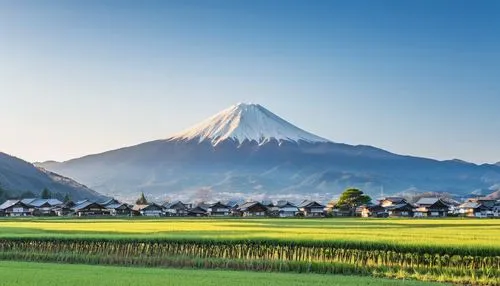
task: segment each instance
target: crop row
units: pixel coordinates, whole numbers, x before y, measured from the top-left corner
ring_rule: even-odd
[[[407,269],[397,266],[362,266],[344,263],[307,262],[301,261],[285,261],[254,259],[250,260],[244,259],[202,258],[179,256],[168,256],[164,257],[152,256],[130,256],[108,255],[54,252],[5,252],[0,252],[0,260],[15,260],[45,262],[70,263],[101,265],[117,265],[133,267],[163,267],[186,268],[215,269],[227,269],[252,271],[314,273],[370,276],[401,279],[414,279],[428,281],[435,281],[450,282],[458,284],[477,285],[500,285],[500,276],[495,272],[485,272],[473,269],[433,268],[417,268]]]
[[[500,270],[500,256],[481,256],[437,254],[403,253],[394,251],[349,249],[318,246],[249,244],[238,243],[216,244],[168,242],[137,242],[85,241],[22,241],[0,240],[0,251],[29,251],[81,253],[86,254],[133,256],[153,256],[162,257],[182,255],[203,258],[252,259],[316,262],[332,262],[347,263],[357,265],[389,266],[416,267],[451,267],[469,269],[489,269]]]
[[[492,257],[496,256],[500,256],[500,247],[496,247],[476,246],[472,244],[465,246],[418,245],[380,242],[353,241],[351,240],[333,240],[329,241],[317,240],[294,240],[272,239],[231,239],[181,238],[161,237],[163,238],[141,237],[128,237],[120,236],[103,238],[101,237],[87,237],[83,238],[63,237],[46,237],[34,236],[32,237],[0,237],[0,244],[14,242],[18,243],[33,242],[49,242],[65,244],[76,243],[82,243],[90,245],[99,244],[115,245],[144,243],[150,245],[158,244],[167,245],[200,245],[213,246],[220,245],[224,247],[231,245],[245,245],[249,247],[282,247],[295,248],[299,247],[310,248],[337,249],[345,249],[364,250],[368,251],[377,250],[386,252],[391,251],[399,253],[410,253],[422,255],[448,255]]]

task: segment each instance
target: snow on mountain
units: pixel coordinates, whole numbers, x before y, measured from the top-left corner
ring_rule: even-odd
[[[232,140],[240,144],[246,141],[251,142],[256,142],[261,145],[274,140],[279,142],[288,141],[300,143],[302,141],[310,143],[319,142],[330,142],[328,140],[310,133],[295,126],[258,104],[239,103],[224,110],[202,122],[190,128],[167,139],[169,141],[185,141],[196,140],[200,143],[208,140],[214,146],[225,140]]]

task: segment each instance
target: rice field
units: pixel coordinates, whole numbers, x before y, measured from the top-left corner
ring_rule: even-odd
[[[173,219],[40,219],[0,219],[0,237],[80,237],[84,236],[116,238],[128,237],[133,238],[181,238],[204,239],[256,239],[295,240],[333,241],[337,240],[361,242],[372,242],[401,245],[452,246],[467,248],[483,247],[500,249],[500,220],[488,219],[482,220],[470,219],[373,219],[340,218],[336,219]]]
[[[376,278],[406,279],[480,285],[500,285],[500,220],[452,219],[371,219],[347,218],[325,219],[101,219],[55,219],[23,218],[23,219],[0,219],[0,260],[52,262],[161,268],[226,269],[271,272],[369,276]]]
[[[116,285],[125,286],[150,285],[164,285],[190,286],[194,285],[213,286],[228,285],[255,286],[259,285],[292,286],[308,286],[312,285],[325,286],[355,286],[359,285],[380,286],[430,286],[442,284],[425,282],[381,279],[366,277],[359,277],[332,275],[309,275],[274,273],[262,273],[238,271],[210,270],[164,269],[116,267],[108,266],[66,265],[47,263],[7,262],[3,261],[0,264],[0,274],[2,285],[19,286],[85,285],[102,286],[112,286]]]

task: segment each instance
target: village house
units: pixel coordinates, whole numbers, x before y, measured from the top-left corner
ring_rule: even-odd
[[[379,201],[379,205],[385,208],[391,206],[395,205],[408,204],[408,201],[405,199],[401,197],[387,197],[380,200]]]
[[[493,215],[495,217],[500,217],[500,202],[498,202],[498,203],[494,205],[492,209]]]
[[[413,217],[414,215],[414,206],[408,203],[407,203],[405,199],[404,201],[398,204],[394,204],[384,207],[389,217]]]
[[[105,207],[98,203],[87,200],[86,199],[83,203],[75,205],[73,208],[74,214],[80,217],[85,216],[106,216],[110,215],[110,211],[105,208]]]
[[[305,217],[324,217],[325,215],[325,206],[315,201],[305,200],[298,206],[298,207]]]
[[[229,216],[230,212],[230,206],[224,204],[220,202],[217,202],[208,206],[207,211],[208,216]]]
[[[360,207],[360,211],[359,212],[361,217],[386,217],[389,215],[388,214],[385,208],[379,205],[365,205]]]
[[[489,216],[493,216],[493,210],[480,203],[472,201],[468,201],[459,206],[459,210],[460,214],[466,217],[468,217],[485,218]]]
[[[266,216],[266,211],[267,213],[268,209],[266,206],[259,202],[246,202],[242,204],[236,209],[237,215],[245,217],[262,217]]]
[[[163,205],[164,209],[164,212],[166,216],[187,216],[191,207],[189,204],[186,204],[180,201],[175,201],[177,202],[170,202],[166,203]]]
[[[294,217],[300,212],[298,207],[292,203],[287,201],[278,201],[277,204],[272,208],[277,212],[277,216],[282,217]]]
[[[26,216],[30,216],[32,215],[32,211],[31,211],[29,206],[19,200],[7,200],[1,205],[0,206],[0,211],[6,216],[11,217]]]
[[[469,199],[466,201],[472,202],[476,202],[485,206],[486,207],[491,209],[496,205],[497,201],[493,199],[481,198],[472,198],[474,199]]]
[[[134,205],[132,209],[132,210],[135,215],[146,216],[156,217],[163,216],[163,208],[161,205],[154,203],[149,203],[151,204],[139,205]]]
[[[53,210],[57,216],[66,216],[72,214],[73,214],[73,209],[76,204],[72,201],[67,201],[61,205],[54,208]]]
[[[57,215],[54,209],[62,205],[63,203],[57,199],[44,199],[30,198],[28,199],[24,199],[20,201],[24,203],[25,204],[30,207],[30,212],[35,216],[53,216]]]
[[[105,207],[110,213],[110,215],[115,216],[131,216],[132,214],[132,207],[125,203],[116,203],[114,204],[110,204],[105,206]]]
[[[132,214],[132,207],[125,203],[123,203],[115,199],[110,199],[99,204],[103,206],[110,212],[108,213],[113,216],[131,216]]]
[[[420,198],[416,203],[416,207],[414,215],[416,217],[446,217],[450,209],[449,205],[439,198]]]
[[[203,217],[207,216],[207,210],[199,206],[197,206],[193,208],[188,209],[187,216],[194,217]]]

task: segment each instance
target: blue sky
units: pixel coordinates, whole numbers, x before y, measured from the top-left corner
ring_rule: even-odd
[[[230,0],[226,1],[44,1],[0,0],[0,150],[31,161],[62,160],[167,137],[237,102],[257,102],[302,128],[337,142],[372,145],[398,153],[444,159],[459,158],[479,163],[500,161],[500,1],[425,0],[415,1],[312,1],[279,0],[253,1]]]

